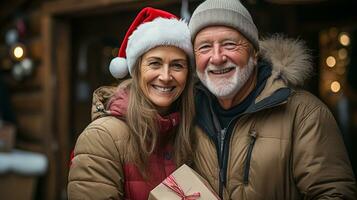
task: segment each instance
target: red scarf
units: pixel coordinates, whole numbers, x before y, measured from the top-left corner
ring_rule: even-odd
[[[120,118],[125,118],[125,116],[127,112],[128,103],[129,99],[129,91],[126,89],[120,89],[118,90],[117,90],[113,97],[111,99],[108,105],[108,109],[113,116]],[[173,112],[168,115],[164,116],[157,115],[157,120],[159,125],[160,133],[161,134],[167,133],[175,127],[180,123],[180,113],[178,112]]]

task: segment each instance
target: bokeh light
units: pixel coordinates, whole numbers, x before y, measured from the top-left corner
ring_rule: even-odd
[[[327,56],[326,62],[327,66],[331,68],[335,66],[336,65],[336,61],[335,57],[331,56],[329,56],[328,58]]]
[[[336,93],[340,91],[341,87],[340,83],[338,81],[334,81],[332,82],[330,87],[332,92]]]
[[[344,46],[348,46],[350,43],[350,38],[348,34],[346,33],[341,33],[339,36],[339,42]]]
[[[16,59],[21,59],[24,55],[24,49],[20,46],[16,46],[13,51],[13,54]]]

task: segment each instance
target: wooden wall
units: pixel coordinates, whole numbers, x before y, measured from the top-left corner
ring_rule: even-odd
[[[19,8],[12,8],[15,10],[21,10],[26,24],[26,33],[21,39],[25,45],[27,50],[27,56],[33,60],[34,64],[34,70],[32,75],[21,80],[15,80],[12,76],[10,71],[4,71],[4,81],[7,86],[11,95],[10,100],[12,109],[16,117],[17,129],[16,141],[15,148],[46,154],[49,159],[51,167],[54,165],[53,158],[49,152],[56,147],[56,143],[50,141],[51,133],[44,131],[44,125],[46,122],[44,113],[45,111],[44,104],[47,98],[44,92],[44,85],[45,67],[43,64],[43,45],[44,41],[42,35],[42,27],[41,23],[42,17],[42,4],[48,1],[36,1],[36,5],[26,5],[30,7],[28,8],[22,3]],[[50,166],[45,175],[39,177],[38,182],[37,191],[33,191],[36,199],[55,199],[56,174]],[[2,34],[9,28],[13,28],[14,19],[10,15],[1,30]],[[5,46],[5,44],[0,44],[0,45]]]

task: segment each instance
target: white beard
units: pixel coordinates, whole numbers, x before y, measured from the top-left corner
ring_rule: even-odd
[[[233,98],[240,90],[249,78],[254,70],[255,64],[254,66],[254,61],[252,57],[250,57],[247,65],[243,67],[238,66],[229,60],[224,66],[217,66],[210,64],[208,65],[203,73],[197,71],[197,75],[204,86],[206,86],[210,91],[212,93],[217,97],[222,99],[226,99]],[[228,67],[235,67],[235,74],[228,78],[210,78],[209,74],[208,74],[210,70],[215,70],[227,68]]]

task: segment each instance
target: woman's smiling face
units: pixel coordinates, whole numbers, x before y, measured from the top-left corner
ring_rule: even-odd
[[[178,99],[185,87],[188,74],[188,62],[186,54],[180,49],[176,47],[170,46],[160,46],[150,50],[143,55],[141,60],[140,67],[139,83],[140,87],[144,94],[156,107],[159,111],[159,113],[165,112],[170,109],[170,107],[174,101]]]

